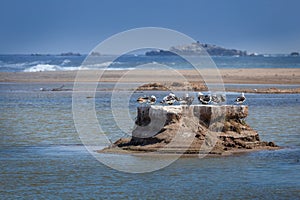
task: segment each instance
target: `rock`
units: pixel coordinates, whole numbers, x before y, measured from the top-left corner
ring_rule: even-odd
[[[191,91],[189,90],[198,91],[206,91],[207,89],[207,87],[205,83],[203,82],[192,82],[193,81],[184,83],[178,82],[172,82],[156,83],[158,82],[153,83],[149,83],[142,85],[136,89],[139,91],[151,91],[155,90],[164,91]]]
[[[247,56],[247,52],[245,51],[233,49],[229,49],[209,44],[203,44],[199,42],[178,46],[175,46],[171,47],[169,51],[161,50],[149,51],[144,54],[147,56],[176,56],[177,54],[182,55],[203,55],[203,50],[205,50],[209,55],[214,56]]]
[[[79,53],[68,52],[66,53],[61,53],[60,56],[81,56],[81,54]]]
[[[136,125],[132,133],[132,138],[122,138],[115,142],[109,149],[118,148],[132,152],[148,152],[169,153],[200,154],[223,154],[226,152],[233,152],[243,150],[267,149],[278,148],[273,142],[261,142],[258,133],[249,126],[244,120],[248,114],[248,106],[241,105],[237,106],[225,105],[218,106],[214,105],[193,105],[189,106],[183,105],[176,106],[160,106],[138,107],[137,112]]]
[[[299,56],[300,55],[299,52],[294,52],[290,53],[290,56]]]
[[[93,51],[93,52],[90,53],[90,56],[101,56],[101,53]]]
[[[157,90],[164,91],[169,90],[166,86],[159,83],[147,83],[149,84],[145,84],[139,87],[138,90],[144,91],[147,90]]]

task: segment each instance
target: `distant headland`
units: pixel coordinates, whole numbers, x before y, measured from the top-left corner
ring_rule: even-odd
[[[232,49],[226,48],[211,44],[200,43],[199,41],[189,44],[182,45],[170,47],[169,50],[158,50],[148,51],[144,54],[147,56],[170,56],[178,54],[181,55],[193,56],[194,55],[200,55],[204,53],[203,50],[204,50],[211,56],[263,56],[263,54],[253,53],[249,53],[245,50]],[[289,54],[291,56],[299,56],[299,52],[291,52],[293,53]]]
[[[300,56],[300,53],[296,51],[291,51],[291,53],[281,53],[273,54],[263,53],[249,52],[246,50],[242,50],[231,48],[227,48],[223,47],[213,44],[201,43],[198,41],[193,43],[174,46],[172,46],[167,50],[163,50],[159,49],[155,50],[149,50],[145,52],[141,53],[141,52],[129,54],[126,55],[130,55],[137,56],[135,55],[158,56],[174,56],[178,55],[193,56],[202,55],[207,53],[211,56],[236,56],[234,57],[247,56],[262,57],[275,55],[276,56],[280,55],[281,56],[285,56],[296,57]],[[65,52],[57,54],[52,54],[32,53],[28,55],[35,56],[53,56],[51,55],[58,56],[96,56],[94,57],[103,56],[108,56],[112,55],[115,56],[115,54],[106,54],[105,52],[101,52],[93,51],[89,53],[75,53],[71,51],[69,52]],[[21,55],[27,55],[26,53]]]
[[[67,53],[53,54],[46,54],[36,53],[32,53],[29,55],[34,56],[53,56],[51,55],[60,56],[81,56],[83,55],[79,53],[69,52],[65,52]]]
[[[197,42],[189,44],[177,46],[170,47],[169,51],[160,50],[156,51],[149,51],[144,54],[148,56],[163,55],[173,55],[177,54],[182,55],[198,55],[203,54],[203,50],[205,50],[209,55],[214,56],[245,56],[249,55],[246,51],[234,49],[229,49],[215,45],[207,44],[203,44],[198,41]]]

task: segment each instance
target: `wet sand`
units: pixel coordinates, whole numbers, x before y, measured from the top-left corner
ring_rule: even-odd
[[[241,84],[300,84],[300,69],[291,68],[285,69],[275,68],[277,69],[225,69],[219,70],[224,83]],[[101,78],[100,82],[151,82],[154,76],[156,80],[174,80],[174,75],[183,77],[191,81],[199,81],[200,74],[193,70],[178,70],[170,72],[167,72],[163,70],[156,70],[140,71],[136,70],[132,71],[116,70],[117,71],[112,70],[110,71],[106,71]],[[76,77],[77,71],[57,71],[53,72],[0,72],[0,82],[74,82]],[[99,70],[92,70],[88,71],[80,71],[80,76],[76,81],[91,82],[99,81],[99,76],[104,72]],[[214,76],[215,72],[208,70],[201,71],[205,76],[207,81],[216,82],[221,80],[214,81],[215,77]],[[126,79],[122,78],[126,75]]]
[[[213,83],[222,84],[269,84],[262,88],[245,88],[242,86],[234,88],[226,88],[226,91],[236,92],[257,93],[300,93],[300,87],[296,87],[290,88],[289,85],[296,85],[300,84],[300,69],[291,68],[285,69],[275,68],[277,69],[223,69],[219,71],[214,71],[206,69],[201,71],[201,75],[198,71],[192,70],[149,70],[111,70],[103,71],[99,70],[79,71],[66,71],[44,72],[0,72],[0,82],[14,82],[47,83],[86,82],[104,82],[113,83],[117,82],[122,83],[141,83],[141,88],[138,90],[153,90],[196,91],[207,91],[207,84]],[[287,86],[278,88],[272,86],[272,84],[276,85],[281,84]],[[152,83],[160,84],[160,87],[151,87]],[[150,87],[146,85],[150,83]]]

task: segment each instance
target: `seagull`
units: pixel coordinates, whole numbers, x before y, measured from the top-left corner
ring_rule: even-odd
[[[170,92],[168,96],[171,98],[174,98],[175,100],[176,96],[172,91],[171,94]]]
[[[214,93],[211,97],[211,101],[213,104],[217,104],[221,102],[221,99],[215,94]]]
[[[218,96],[217,94],[213,94],[211,97],[211,102],[215,104],[217,104],[222,103],[226,101],[226,98],[224,94],[223,96],[223,94]]]
[[[170,93],[169,95],[165,96],[161,102],[159,103],[164,104],[173,105],[175,102],[179,100],[175,95],[174,93]]]
[[[223,93],[221,96],[221,102],[226,102],[226,97]]]
[[[246,100],[246,98],[243,92],[242,94],[241,92],[241,96],[237,97],[235,101],[237,104],[243,104]]]
[[[188,95],[190,94],[185,94],[185,96],[183,96],[183,97],[179,99],[179,103],[182,104],[187,105],[191,105],[193,103],[194,97],[190,96]]]
[[[198,98],[199,102],[201,102],[203,104],[209,104],[211,101],[211,96],[209,95],[204,95],[203,93],[199,92],[198,94]]]
[[[152,105],[156,103],[156,97],[153,95],[152,94],[149,98],[149,96],[139,97],[137,100],[138,103],[142,104],[146,103],[147,105],[148,103]]]
[[[157,98],[153,95],[152,94],[148,100],[148,104],[149,103],[152,105],[156,103]]]
[[[143,104],[148,102],[149,98],[148,96],[143,96],[145,97],[139,97],[137,100],[138,103]]]

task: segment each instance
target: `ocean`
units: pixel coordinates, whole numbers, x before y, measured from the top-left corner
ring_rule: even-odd
[[[51,71],[60,71],[84,69],[96,69],[108,67],[109,70],[134,69],[138,66],[150,63],[166,65],[174,69],[191,69],[191,65],[181,58],[177,56],[156,56],[134,55],[124,55],[115,59],[111,56],[90,56],[89,59],[88,65],[81,66],[82,62],[85,60],[87,55],[73,56],[47,55],[0,55],[0,72],[28,72]],[[213,56],[212,58],[216,65],[219,69],[252,68],[300,68],[300,56],[276,55],[266,55],[262,56],[243,56],[239,57],[227,56]]]
[[[245,121],[258,132],[263,141],[272,141],[284,148],[274,151],[262,151],[230,156],[205,158],[189,157],[181,158],[168,166],[153,172],[136,174],[121,172],[108,167],[101,163],[83,146],[75,127],[72,110],[72,91],[40,91],[40,88],[57,88],[63,83],[16,83],[0,82],[0,185],[0,199],[149,199],[300,199],[300,102],[300,94],[246,94],[247,100],[245,104],[249,106],[249,115]],[[31,55],[0,55],[0,72],[25,72],[77,70],[81,68],[93,70],[106,67],[110,70],[133,69],[137,66],[149,63],[158,63],[170,66],[175,69],[191,69],[190,65],[183,60],[173,56],[157,56],[127,55],[119,58],[113,62],[106,62],[112,58],[108,56],[94,57],[86,66],[80,66],[87,56]],[[212,57],[218,68],[222,69],[255,68],[300,68],[300,57],[295,57],[284,55],[264,55],[266,56],[228,57],[224,56]],[[97,119],[101,121],[102,128],[108,138],[112,141],[125,136],[123,131],[116,126],[110,106],[113,84],[107,82],[97,89],[95,99],[86,97],[86,101],[95,101],[95,108]],[[157,91],[153,92],[136,92],[131,96],[129,104],[129,116],[133,121],[136,116],[136,98],[141,95],[155,94],[160,99],[168,92]],[[293,88],[300,87],[297,85],[225,84],[225,88],[260,88],[264,87]],[[130,155],[111,155],[111,160],[122,160],[126,165],[143,158]],[[234,98],[239,94],[231,92],[227,94],[228,104],[233,104]],[[73,83],[64,83],[66,89],[73,89]],[[134,124],[126,124],[130,127]]]
[[[1,131],[0,150],[0,199],[165,199],[300,199],[300,191],[300,94],[246,94],[247,99],[246,103],[249,107],[249,116],[245,119],[249,125],[258,131],[262,140],[272,141],[285,148],[275,151],[262,151],[232,156],[204,158],[191,157],[181,158],[168,166],[154,172],[137,174],[125,173],[112,169],[97,161],[83,146],[75,128],[72,112],[72,91],[39,91],[40,87],[59,87],[60,83],[0,83],[0,127]],[[125,135],[115,126],[110,109],[111,91],[97,90],[95,99],[87,99],[87,101],[95,100],[95,107],[97,118],[102,121],[103,128],[111,141]],[[111,160],[122,160],[127,163],[143,158],[130,155],[111,155]],[[129,104],[130,115],[133,119],[136,114],[136,105],[135,98],[146,93],[134,93]],[[227,93],[228,104],[232,104],[238,93]],[[160,98],[166,93],[157,91],[152,93]],[[73,88],[72,83],[66,83],[65,88]]]

